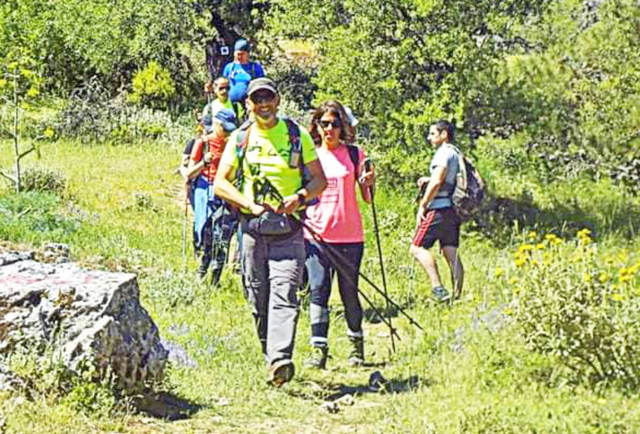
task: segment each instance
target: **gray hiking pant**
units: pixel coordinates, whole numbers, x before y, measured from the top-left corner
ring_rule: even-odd
[[[302,282],[305,254],[304,242],[301,230],[296,230],[291,235],[275,237],[255,235],[243,230],[242,243],[242,259],[243,281],[246,296],[251,304],[257,331],[266,360],[270,364],[281,361],[291,361],[292,357],[299,307],[296,293]]]

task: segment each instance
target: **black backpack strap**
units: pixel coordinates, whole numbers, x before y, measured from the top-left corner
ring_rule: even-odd
[[[356,178],[357,178],[357,174],[359,161],[359,149],[358,147],[354,145],[348,144],[347,147],[350,159],[353,165]]]
[[[236,147],[235,151],[238,159],[238,166],[235,177],[236,183],[236,187],[241,191],[244,180],[244,160],[248,143],[249,137],[250,128],[253,122],[248,120],[239,127],[238,134],[236,138]]]
[[[289,137],[290,151],[290,157],[297,153],[299,156],[297,164],[300,170],[301,176],[303,175],[304,167],[303,155],[300,134],[300,129],[297,123],[291,119],[287,117],[282,119],[286,122]]]

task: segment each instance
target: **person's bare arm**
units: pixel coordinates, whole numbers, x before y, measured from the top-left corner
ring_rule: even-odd
[[[235,170],[233,166],[228,164],[222,164],[218,169],[214,183],[214,194],[224,200],[240,208],[248,209],[253,215],[259,215],[267,211],[267,206],[256,204],[240,192],[232,183],[235,179]]]
[[[426,212],[428,204],[434,199],[438,192],[441,187],[444,183],[446,172],[446,167],[441,166],[437,166],[432,173],[424,195],[420,203],[418,211],[418,222],[426,218]]]
[[[300,189],[293,195],[287,196],[283,198],[283,203],[279,211],[289,214],[296,211],[301,204],[298,199],[298,195],[303,195],[306,202],[320,195],[325,188],[327,183],[320,161],[317,159],[306,164],[305,166],[310,175],[310,179],[306,186]]]

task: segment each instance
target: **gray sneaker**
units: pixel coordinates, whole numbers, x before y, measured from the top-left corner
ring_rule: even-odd
[[[442,303],[449,301],[450,297],[450,295],[447,290],[443,287],[439,286],[432,289],[432,296],[435,300],[439,302],[444,302]]]

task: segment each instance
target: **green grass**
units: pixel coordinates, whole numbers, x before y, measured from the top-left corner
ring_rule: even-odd
[[[79,412],[76,403],[45,392],[30,399],[10,394],[0,395],[0,408],[8,432],[280,432],[469,432],[473,433],[568,432],[637,432],[640,428],[640,401],[636,395],[607,388],[596,393],[584,385],[565,383],[554,370],[557,360],[527,351],[515,326],[501,312],[511,295],[495,274],[496,267],[511,268],[515,247],[529,230],[572,230],[590,225],[603,252],[637,251],[637,200],[622,194],[606,182],[542,187],[528,180],[493,174],[494,194],[515,198],[528,189],[540,217],[529,225],[511,223],[499,241],[477,232],[464,232],[461,249],[467,277],[464,299],[451,307],[436,306],[430,301],[425,273],[416,266],[414,279],[408,251],[414,220],[414,206],[409,198],[416,192],[392,193],[379,186],[376,203],[391,297],[425,328],[420,332],[402,316],[392,318],[401,338],[393,355],[386,325],[365,321],[367,359],[376,366],[356,369],[346,367],[347,341],[341,303],[334,290],[328,371],[306,370],[301,363],[308,355],[309,324],[307,310],[301,310],[294,361],[298,369],[295,381],[276,391],[265,384],[266,371],[238,277],[226,270],[221,289],[215,292],[193,280],[197,263],[188,253],[186,273],[182,273],[182,229],[184,205],[179,176],[172,174],[178,162],[182,144],[160,149],[152,144],[133,146],[101,146],[60,141],[45,146],[42,159],[26,158],[25,165],[57,169],[67,177],[68,187],[62,197],[32,193],[17,198],[0,186],[0,235],[5,240],[35,248],[49,241],[69,243],[73,258],[86,266],[138,271],[143,303],[160,328],[161,336],[182,347],[190,357],[190,366],[170,365],[165,388],[172,394],[200,408],[185,420],[172,422],[123,409]],[[367,239],[363,272],[377,283],[381,282],[370,211],[363,209]],[[321,408],[327,401],[352,392],[354,405],[339,404],[339,413],[332,414]],[[380,371],[390,384],[378,393],[367,388],[372,372]],[[385,304],[364,282],[361,287],[379,307]],[[0,168],[10,164],[8,153],[1,152]],[[446,275],[446,265],[440,260],[440,270]]]

